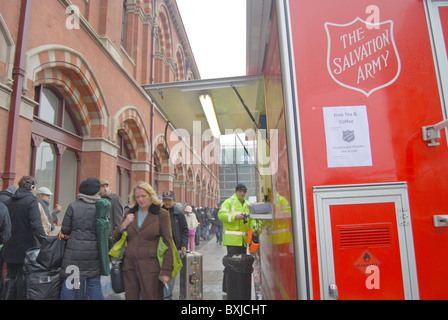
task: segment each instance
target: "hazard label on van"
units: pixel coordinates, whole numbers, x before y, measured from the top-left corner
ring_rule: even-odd
[[[389,20],[378,24],[369,24],[358,17],[353,21],[347,24],[325,23],[328,41],[327,64],[329,73],[334,80],[339,84],[347,88],[361,92],[367,96],[375,91],[390,85],[398,78],[401,68],[401,64],[393,35],[393,21]]]
[[[372,265],[379,267],[381,263],[372,253],[367,250],[365,250],[354,263],[354,266],[360,270],[363,274],[367,276],[370,274],[366,272],[367,267],[368,267]]]

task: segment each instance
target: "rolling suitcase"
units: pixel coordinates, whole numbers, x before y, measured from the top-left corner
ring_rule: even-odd
[[[183,267],[180,272],[180,289],[179,300],[203,300],[203,258],[201,254],[197,252],[188,251],[185,255],[181,255],[182,259]]]

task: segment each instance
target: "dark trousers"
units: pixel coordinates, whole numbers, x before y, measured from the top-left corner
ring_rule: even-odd
[[[227,250],[227,256],[231,256],[235,255],[246,254],[247,250],[247,248],[242,246],[226,246]],[[224,268],[223,281],[222,286],[222,290],[223,292],[227,292],[226,283],[226,268]]]
[[[4,285],[4,300],[25,300],[26,298],[25,277],[23,268],[23,264],[17,264],[7,263],[7,273]]]
[[[3,296],[4,280],[4,266],[2,254],[1,249],[0,250],[0,298],[1,300]]]

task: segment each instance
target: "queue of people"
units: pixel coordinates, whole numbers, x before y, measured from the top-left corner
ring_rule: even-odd
[[[88,178],[81,182],[76,198],[66,209],[62,223],[58,225],[58,217],[63,209],[60,205],[50,206],[52,191],[46,187],[37,187],[37,182],[32,176],[25,176],[19,182],[19,188],[12,186],[0,192],[0,266],[6,263],[6,278],[0,271],[0,298],[6,300],[26,300],[24,261],[27,250],[41,246],[40,242],[44,237],[54,235],[67,239],[60,272],[61,284],[60,300],[102,300],[100,277],[101,273],[96,223],[96,202],[101,199],[106,199],[110,202],[109,217],[109,249],[127,230],[127,244],[122,266],[125,295],[128,300],[145,299],[172,299],[172,295],[175,279],[169,281],[173,266],[173,256],[167,253],[172,252],[173,246],[180,252],[194,251],[199,242],[210,240],[211,233],[216,232],[216,243],[223,244],[223,223],[218,216],[219,208],[197,207],[191,205],[175,203],[175,193],[171,190],[164,191],[159,197],[148,183],[140,182],[134,186],[129,198],[130,204],[124,207],[120,197],[110,191],[109,182],[103,179]],[[160,236],[168,248],[161,268],[157,258],[157,247]],[[79,283],[73,284],[71,265],[79,268]]]

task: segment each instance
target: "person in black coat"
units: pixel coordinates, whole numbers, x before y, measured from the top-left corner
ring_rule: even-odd
[[[65,236],[69,237],[67,243],[61,268],[62,287],[61,294],[61,300],[102,300],[101,285],[100,279],[101,273],[99,250],[98,243],[96,221],[96,209],[95,202],[101,198],[98,194],[101,186],[99,179],[93,178],[88,178],[81,183],[79,187],[79,193],[76,201],[70,203],[66,211],[61,227],[61,233]]]
[[[214,224],[215,228],[216,236],[216,243],[222,244],[223,236],[223,223],[219,218],[218,216],[219,208],[214,208],[212,211],[212,218],[211,223]]]
[[[11,237],[4,245],[2,252],[3,259],[7,264],[7,275],[5,280],[4,295],[5,300],[25,300],[25,289],[23,265],[26,251],[32,248],[40,247],[40,241],[46,234],[43,227],[37,198],[32,193],[36,185],[35,179],[30,176],[24,176],[19,182],[19,187],[15,193],[5,204],[8,209],[11,222]]]
[[[3,260],[1,251],[4,243],[9,240],[10,236],[11,228],[11,223],[8,210],[6,206],[1,202],[0,203],[0,297],[2,297],[3,293]]]
[[[3,287],[4,279],[2,269],[3,271],[3,261],[2,252],[3,244],[10,238],[11,228],[11,223],[8,210],[4,203],[11,198],[12,194],[14,194],[17,189],[15,186],[11,186],[6,189],[0,192],[0,299],[3,295]]]
[[[163,204],[162,208],[166,209],[170,214],[172,230],[172,235],[177,249],[185,253],[187,249],[188,245],[189,233],[188,225],[184,214],[177,209],[174,205],[175,197],[174,191],[168,190],[163,193],[162,200]],[[172,300],[172,292],[175,281],[174,277],[164,288],[164,300]]]
[[[0,202],[2,202],[4,203],[11,198],[13,194],[17,191],[18,188],[17,187],[12,185],[13,186],[9,186],[7,189],[0,191]]]
[[[11,233],[11,223],[9,213],[7,207],[1,201],[0,203],[0,251],[2,250],[3,244],[9,240]]]

